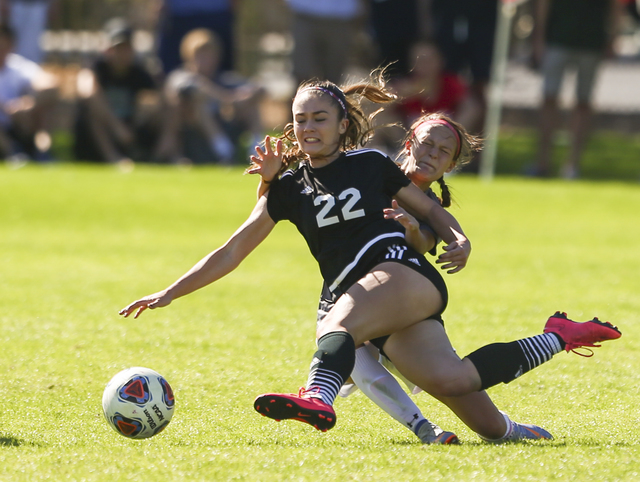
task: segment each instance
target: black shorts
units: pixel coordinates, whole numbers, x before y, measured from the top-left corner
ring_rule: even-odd
[[[441,294],[443,301],[442,308],[437,312],[429,316],[429,319],[435,319],[444,325],[442,315],[448,303],[448,291],[444,280],[438,269],[428,262],[424,256],[405,244],[400,243],[390,247],[385,251],[376,256],[367,266],[360,270],[356,276],[350,276],[353,281],[347,286],[350,286],[363,277],[376,266],[385,262],[396,262],[408,267],[420,273],[432,282]],[[319,304],[317,320],[318,325],[333,307],[338,298],[344,293],[340,288],[331,292],[324,282]],[[382,347],[388,338],[389,335],[370,340],[372,343],[382,351]]]

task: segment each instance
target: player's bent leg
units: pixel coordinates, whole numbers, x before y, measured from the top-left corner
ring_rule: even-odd
[[[333,331],[347,331],[352,335],[357,346],[367,341],[399,331],[413,324],[418,320],[427,318],[441,309],[443,301],[440,293],[431,281],[412,269],[397,263],[386,262],[379,265],[352,286],[337,301],[318,328],[317,337]]]
[[[506,343],[493,343],[482,347],[469,354],[466,358],[473,363],[482,381],[482,390],[500,383],[508,383],[549,361],[557,354],[565,350],[573,350],[585,347],[596,347],[597,342],[619,338],[621,334],[617,328],[609,323],[600,322],[597,318],[583,323],[578,323],[568,319],[566,314],[558,312],[547,320],[544,333],[530,337]]]
[[[481,381],[477,371],[471,360],[461,360],[455,352],[442,325],[438,321],[430,319],[419,322],[390,335],[384,346],[384,350],[386,354],[396,367],[407,379],[432,395],[440,397],[448,397],[465,395],[481,389]]]
[[[263,415],[276,420],[291,419],[307,423],[322,431],[332,428],[335,424],[335,415],[332,406],[340,388],[349,377],[355,362],[355,345],[350,334],[345,331],[326,333],[318,341],[318,348],[313,357],[306,388],[301,390],[298,395],[270,393],[257,397],[254,403],[254,408]]]
[[[356,361],[354,369],[351,375],[356,384],[366,396],[397,421],[413,432],[423,443],[432,444],[449,444],[458,442],[457,436],[451,432],[445,432],[437,425],[426,419],[418,407],[402,388],[394,376],[378,362],[378,350],[372,345],[366,344],[356,350]]]
[[[397,263],[386,262],[379,265],[342,295],[318,328],[318,349],[314,355],[304,395],[268,394],[258,397],[254,408],[262,414],[275,419],[289,418],[304,421],[309,413],[319,412],[318,418],[327,417],[327,407],[331,408],[340,388],[349,377],[355,364],[355,348],[366,341],[392,333],[414,323],[418,319],[439,311],[443,303],[441,294],[429,280],[412,269]],[[331,428],[335,422],[335,415],[331,424],[323,425],[316,419],[312,425],[321,430]],[[318,408],[316,402],[309,402],[309,398],[318,399],[322,406]],[[274,416],[271,407],[277,407],[278,413]],[[264,407],[270,407],[268,412]]]
[[[494,404],[488,395],[485,391],[471,393],[460,397],[435,397],[453,411],[460,420],[483,439],[499,439],[507,433],[508,425],[503,415]]]

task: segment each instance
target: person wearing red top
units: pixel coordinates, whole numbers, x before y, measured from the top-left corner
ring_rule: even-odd
[[[398,106],[398,112],[403,118],[404,124],[410,124],[425,112],[440,112],[455,118],[461,106],[467,95],[467,87],[463,80],[457,75],[443,71],[443,61],[439,50],[435,44],[424,41],[419,41],[412,46],[411,53],[412,57],[415,61],[414,67],[409,75],[396,81],[393,86],[398,94],[402,99]]]

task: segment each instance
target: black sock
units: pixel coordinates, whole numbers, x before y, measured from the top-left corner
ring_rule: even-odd
[[[311,366],[306,388],[309,396],[320,398],[331,406],[337,394],[344,382],[349,378],[355,363],[355,344],[352,336],[346,332],[331,332],[322,336],[318,341],[318,349],[314,356]]]
[[[507,343],[496,343],[484,346],[467,356],[474,364],[480,376],[482,385],[481,390],[484,390],[501,382],[506,384],[549,360],[563,349],[558,337],[553,333],[544,334]]]

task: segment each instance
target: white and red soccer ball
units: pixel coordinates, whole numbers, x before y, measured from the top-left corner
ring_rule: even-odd
[[[174,413],[175,401],[171,387],[164,377],[155,371],[145,367],[133,367],[124,370],[115,375],[107,385],[103,393],[102,404],[105,418],[110,426],[120,434],[129,438],[140,439],[152,437],[162,431],[169,423]]]

